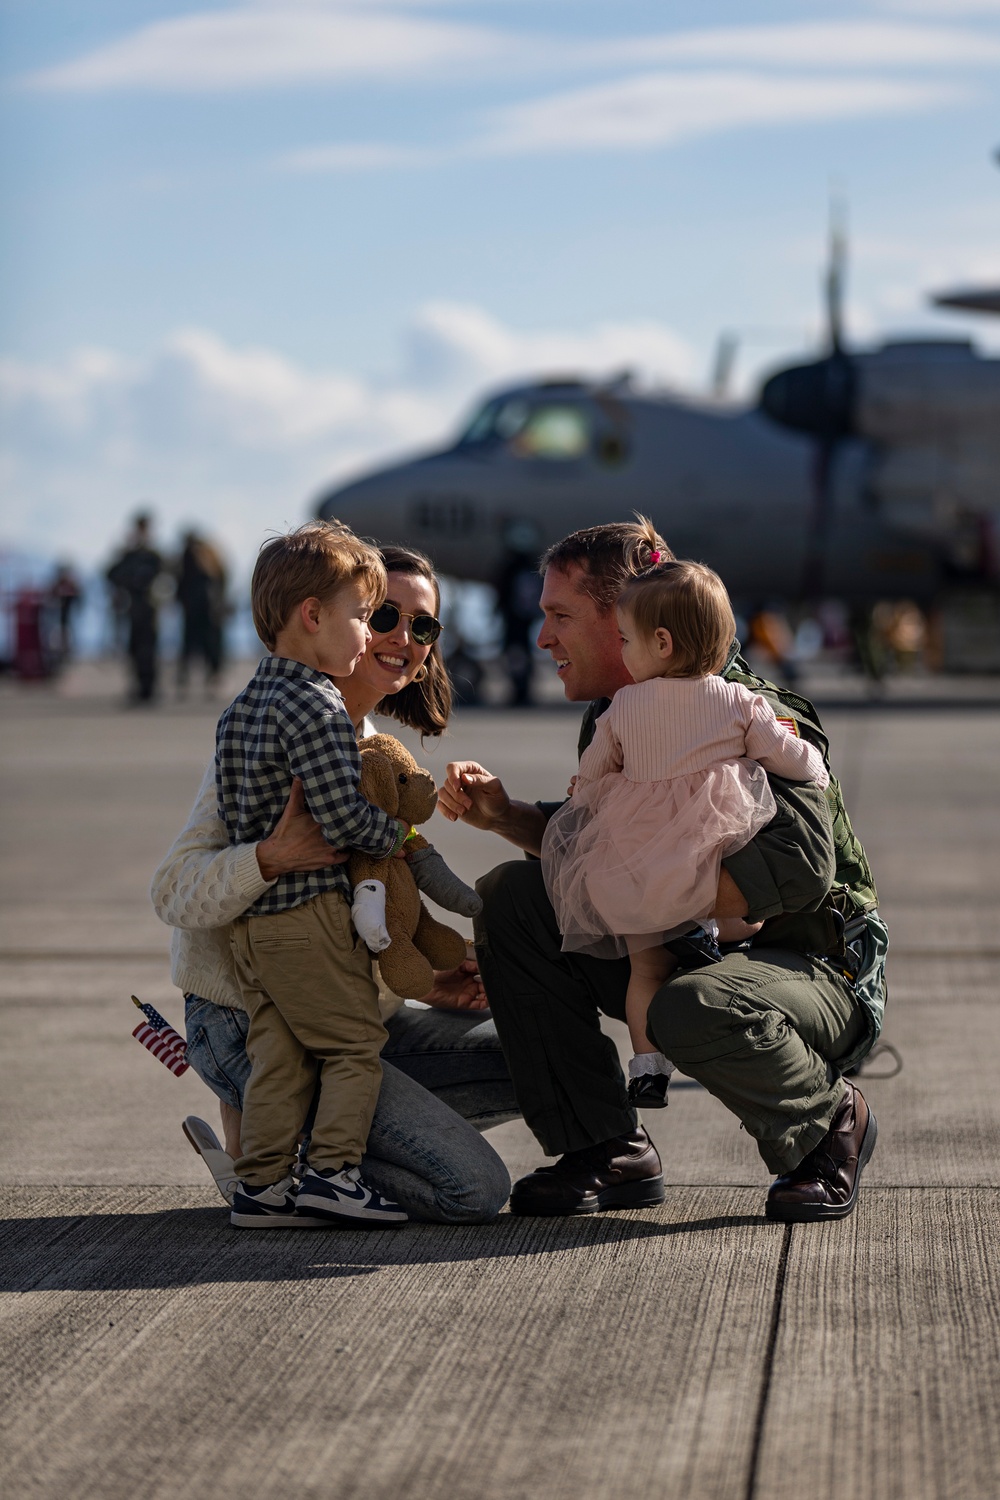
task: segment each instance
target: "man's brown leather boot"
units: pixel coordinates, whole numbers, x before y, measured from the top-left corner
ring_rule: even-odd
[[[634,1208],[651,1206],[663,1201],[665,1194],[659,1155],[643,1128],[639,1127],[632,1133],[566,1154],[552,1165],[539,1168],[513,1185],[509,1211],[516,1216],[557,1216],[590,1213],[612,1208]]]
[[[857,1087],[845,1078],[845,1095],[833,1118],[828,1133],[794,1170],[775,1179],[768,1192],[765,1213],[768,1218],[788,1222],[806,1222],[847,1217],[855,1208],[862,1173],[874,1149],[877,1136],[876,1119]]]

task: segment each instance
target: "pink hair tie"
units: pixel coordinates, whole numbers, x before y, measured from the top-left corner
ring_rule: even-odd
[[[658,550],[652,550],[650,553],[650,562],[653,566],[660,563],[662,553]]]

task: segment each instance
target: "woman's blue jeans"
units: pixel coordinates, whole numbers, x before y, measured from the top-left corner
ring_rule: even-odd
[[[383,1079],[362,1168],[369,1183],[401,1205],[412,1218],[435,1222],[472,1223],[491,1220],[505,1204],[511,1184],[504,1162],[478,1132],[519,1116],[510,1078],[492,1020],[482,1012],[454,1012],[405,1006],[385,1022],[389,1036],[382,1053]],[[240,1110],[250,1067],[246,1052],[247,1014],[188,994],[185,998],[189,1063],[222,1102]]]

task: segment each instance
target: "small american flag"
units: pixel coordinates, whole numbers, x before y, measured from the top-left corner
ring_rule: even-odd
[[[151,1005],[142,1003],[133,995],[131,999],[147,1019],[131,1033],[138,1040],[178,1078],[190,1067],[186,1058],[186,1042]]]

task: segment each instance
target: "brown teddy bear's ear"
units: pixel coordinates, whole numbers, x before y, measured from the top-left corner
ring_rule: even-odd
[[[377,749],[368,747],[368,743],[363,741],[361,745],[361,770],[360,791],[367,800],[392,816],[398,813],[399,793],[393,767],[388,758]]]
[[[380,734],[367,737],[360,742],[363,757],[376,752],[384,756],[395,784],[396,801],[392,809],[394,814],[411,823],[421,823],[430,818],[436,806],[436,792],[433,778],[430,773],[420,767],[407,747],[391,735]],[[389,807],[379,799],[378,805],[388,811]]]
[[[391,735],[380,733],[366,737],[359,742],[361,748],[376,750],[385,755],[397,770],[408,773],[417,769],[417,763],[409,750],[397,739]]]

